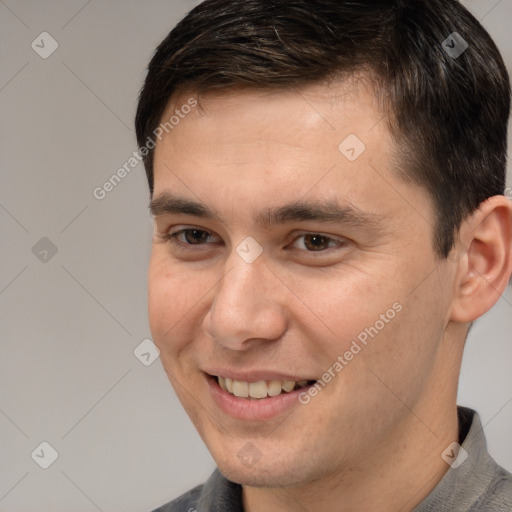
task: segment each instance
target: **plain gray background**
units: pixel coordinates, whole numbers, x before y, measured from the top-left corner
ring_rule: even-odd
[[[152,51],[174,25],[196,2],[188,1],[0,0],[0,147],[1,151],[0,216],[1,235],[0,264],[1,357],[0,364],[0,510],[6,512],[37,512],[148,511],[204,480],[214,467],[214,463],[174,395],[158,360],[146,367],[134,355],[133,350],[150,335],[146,314],[146,269],[150,251],[151,223],[147,207],[149,196],[141,163],[103,200],[94,199],[92,189],[103,184],[136,150],[133,122],[137,98]],[[512,471],[512,294],[510,288],[490,313],[476,323],[467,343],[458,402],[480,411],[492,455],[505,467]],[[464,2],[495,38],[512,70],[512,0]],[[58,459],[47,469],[42,469],[30,455],[46,440],[58,453]],[[59,44],[57,50],[45,60],[30,46],[45,31]],[[40,52],[52,48],[46,35]]]

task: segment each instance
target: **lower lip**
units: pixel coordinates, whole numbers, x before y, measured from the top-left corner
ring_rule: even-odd
[[[221,389],[216,378],[206,375],[206,379],[210,390],[211,395],[214,401],[220,409],[229,415],[237,419],[249,421],[262,421],[271,419],[279,415],[295,406],[300,406],[299,398],[299,394],[307,391],[311,385],[272,397],[257,399],[239,398]]]

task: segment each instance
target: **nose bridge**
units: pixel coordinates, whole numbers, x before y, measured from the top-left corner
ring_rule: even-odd
[[[269,340],[279,338],[286,327],[286,321],[278,297],[277,278],[270,272],[261,256],[250,262],[234,250],[225,264],[228,270],[217,286],[212,303],[203,323],[205,331],[220,344],[232,349],[241,350],[246,346],[248,340]]]
[[[229,311],[235,312],[240,309],[239,313],[250,315],[259,299],[260,294],[264,283],[262,275],[263,271],[261,262],[257,264],[253,262],[249,264],[240,260],[239,256],[233,255],[230,270],[226,275],[224,279],[220,282],[219,291],[215,301],[216,309],[229,308]]]

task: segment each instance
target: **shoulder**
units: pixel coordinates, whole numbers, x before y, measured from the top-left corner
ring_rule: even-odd
[[[462,423],[466,422],[470,427],[462,446],[466,450],[467,462],[457,469],[450,469],[449,473],[458,474],[459,478],[460,489],[464,491],[464,497],[469,505],[467,509],[470,512],[512,512],[512,474],[496,462],[488,451],[482,423],[478,414],[470,409],[459,407],[459,418]]]
[[[470,409],[459,407],[459,438],[462,442],[461,449],[462,457],[458,465],[453,465],[446,472],[440,481],[427,497],[415,508],[413,512],[512,512],[512,474],[497,464],[488,451],[482,424],[478,414]]]
[[[242,499],[242,489],[240,485],[228,480],[216,469],[205,483],[194,488],[167,504],[153,511],[155,512],[243,512]]]
[[[486,512],[508,512],[512,510],[512,474],[496,464],[494,477],[478,500],[471,509],[471,511]]]

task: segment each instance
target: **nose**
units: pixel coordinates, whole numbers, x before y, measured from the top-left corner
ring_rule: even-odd
[[[245,261],[234,251],[226,263],[227,272],[217,285],[210,308],[203,321],[203,327],[206,333],[222,346],[234,350],[246,350],[255,345],[280,338],[287,329],[287,320],[281,299],[284,295],[283,285],[267,266],[262,255],[250,264]]]

